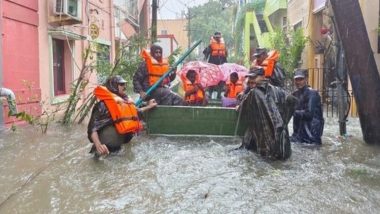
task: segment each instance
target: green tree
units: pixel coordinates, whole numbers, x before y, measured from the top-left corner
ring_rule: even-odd
[[[307,40],[303,33],[303,30],[300,28],[295,30],[291,30],[287,32],[285,32],[280,29],[276,29],[271,33],[270,37],[270,41],[271,49],[275,49],[280,51],[280,57],[279,61],[284,69],[286,70],[288,78],[292,78],[294,69],[298,67],[301,56]]]
[[[189,8],[190,16],[191,17],[190,24],[190,29],[188,25],[187,28],[190,32],[191,42],[202,40],[203,42],[203,48],[209,44],[210,37],[217,31],[221,32],[226,44],[226,46],[230,53],[233,46],[233,27],[232,29],[234,19],[233,15],[234,9],[232,6],[235,5],[233,0],[223,0],[219,1],[210,1],[206,4]]]

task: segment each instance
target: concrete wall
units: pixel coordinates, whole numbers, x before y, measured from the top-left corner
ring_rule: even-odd
[[[314,26],[310,26],[310,22],[312,17],[311,14],[309,17],[310,0],[304,1],[306,0],[290,0],[288,3],[288,23],[289,27],[293,27],[301,22],[303,30],[304,30],[305,36],[306,36],[310,35],[309,34],[308,30]],[[302,55],[301,59],[301,63],[300,67],[313,67],[313,63],[309,60],[307,60],[309,52],[313,48],[308,42],[305,47],[305,50]],[[310,55],[309,58],[311,58]]]
[[[380,53],[379,55],[378,51],[379,19],[379,7],[380,9],[379,1],[375,0],[360,0],[359,2],[361,6],[362,11],[365,23],[366,23],[367,31],[371,45],[377,65],[378,69],[379,72],[380,70]]]
[[[163,49],[163,56],[166,57],[170,56],[170,55],[174,50],[178,48],[178,43],[175,38],[174,35],[159,35],[157,36],[158,40],[157,44],[161,46]]]

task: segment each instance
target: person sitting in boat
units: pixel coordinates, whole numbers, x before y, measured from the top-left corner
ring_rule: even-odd
[[[244,90],[240,92],[237,96],[237,102],[236,109],[239,109],[239,106],[241,102],[244,98],[250,91],[252,89],[256,87],[257,83],[256,84],[256,79],[257,75],[255,70],[258,68],[253,67],[255,68],[250,68],[250,69],[249,73],[245,76],[246,78],[245,84],[244,86]]]
[[[171,91],[169,87],[170,82],[174,80],[177,74],[174,72],[167,78],[163,80],[159,86],[157,87],[147,96],[146,92],[167,72],[169,71],[169,64],[167,59],[162,57],[162,47],[156,45],[152,45],[149,53],[147,50],[143,50],[141,54],[144,60],[139,66],[133,77],[133,89],[135,93],[138,93],[143,100],[147,100],[152,98],[156,100],[159,105],[185,105],[185,103],[181,96]]]
[[[138,116],[143,112],[156,106],[157,104],[154,99],[149,100],[147,106],[137,109],[133,102],[125,93],[126,81],[121,76],[117,75],[107,79],[105,86],[97,86],[94,90],[94,94],[98,101],[93,107],[91,116],[88,125],[88,138],[93,145],[91,149],[90,153],[96,153],[97,156],[102,155],[106,155],[112,152],[116,152],[120,149],[122,144],[128,143],[132,138],[135,133],[142,129],[142,125]]]
[[[249,90],[249,92],[244,96],[239,108],[243,117],[247,119],[249,125],[246,131],[240,148],[245,148],[257,152],[263,156],[272,159],[284,160],[290,157],[291,153],[291,148],[287,125],[293,114],[296,103],[296,98],[288,93],[283,89],[279,87],[273,86],[265,76],[265,72],[263,68],[257,68],[247,76],[255,79],[256,87]]]
[[[239,78],[238,74],[236,72],[232,72],[229,79],[226,83],[225,87],[224,88],[224,97],[222,97],[222,106],[225,107],[236,107],[237,103],[237,95],[242,92],[244,88],[243,83]]]
[[[196,71],[191,69],[187,71],[186,76],[186,77],[182,79],[183,83],[183,87],[185,92],[185,100],[188,105],[195,106],[203,106],[207,105],[207,100],[205,94],[205,92],[199,80],[199,76],[196,72]]]
[[[272,85],[282,87],[284,86],[285,77],[285,73],[283,69],[278,62],[280,54],[277,50],[273,50],[268,52],[266,48],[256,48],[254,53],[253,56],[255,58],[251,66],[252,67],[261,67],[263,68],[265,72],[264,73],[265,77],[269,80]]]
[[[314,144],[321,144],[321,137],[323,133],[324,123],[323,113],[321,101],[321,98],[318,92],[307,85],[307,69],[298,69],[295,71],[294,82],[297,90],[292,94],[299,99],[296,109],[293,115],[293,133],[291,139],[292,142],[296,142]]]

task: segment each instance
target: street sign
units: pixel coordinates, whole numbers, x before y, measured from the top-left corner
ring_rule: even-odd
[[[91,37],[94,41],[97,37],[98,39],[99,33],[99,28],[96,24],[92,23],[91,25],[90,23],[89,32]]]

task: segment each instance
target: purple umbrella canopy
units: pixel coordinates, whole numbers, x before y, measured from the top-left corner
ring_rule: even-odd
[[[224,77],[223,76],[223,81],[228,81],[231,73],[235,72],[238,74],[239,78],[239,79],[243,81],[245,77],[245,75],[247,75],[249,70],[245,67],[241,65],[234,63],[225,63],[223,64],[218,66],[222,72]]]

